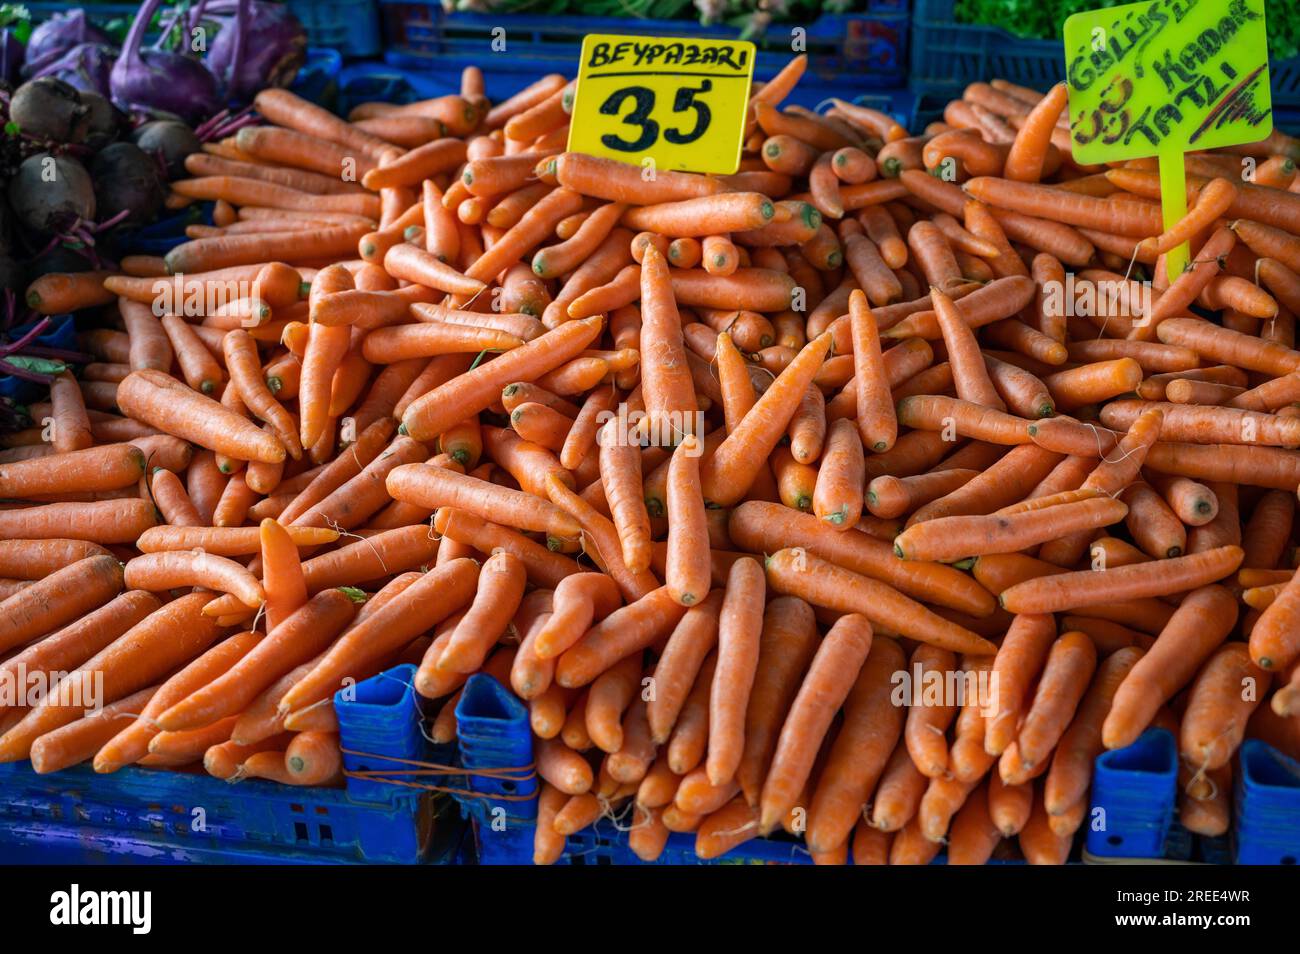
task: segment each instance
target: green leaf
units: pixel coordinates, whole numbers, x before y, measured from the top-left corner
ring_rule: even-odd
[[[20,134],[20,128],[16,122],[10,121],[5,123],[4,128],[4,132],[7,136],[16,137]]]
[[[343,593],[353,602],[357,604],[364,604],[369,598],[365,591],[359,588],[350,586],[343,586],[338,588]]]
[[[24,370],[36,373],[50,375],[57,375],[67,370],[67,365],[60,361],[42,358],[37,358],[18,355],[11,355],[0,359]]]

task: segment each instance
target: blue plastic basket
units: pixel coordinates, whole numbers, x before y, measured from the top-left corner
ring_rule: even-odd
[[[310,101],[328,108],[334,108],[338,95],[338,83],[343,64],[343,57],[337,50],[322,48],[309,48],[303,65],[299,70],[290,88],[292,92]]]
[[[35,774],[26,762],[0,766],[0,861],[11,860],[16,852],[50,862],[64,859],[43,856],[42,843],[85,842],[101,854],[117,844],[137,862],[157,848],[156,863],[183,863],[198,857],[234,861],[320,862],[415,863],[423,860],[433,825],[433,801],[412,796],[388,806],[360,805],[339,789],[299,789],[251,779],[232,784],[204,775],[134,768],[100,776],[84,765],[45,776]]]
[[[449,763],[456,753],[453,745],[434,746],[423,731],[424,716],[413,683],[416,667],[406,663],[336,693],[333,704],[344,743],[343,758],[349,796],[355,801],[391,803],[411,795],[413,786],[441,784],[441,776],[430,776],[410,763],[417,762]]]
[[[189,225],[213,225],[214,202],[196,202],[176,213],[134,230],[126,231],[114,237],[113,250],[118,256],[135,255],[164,256],[174,248],[188,240],[185,231]]]
[[[910,87],[932,101],[952,99],[969,83],[999,78],[1043,90],[1065,78],[1064,51],[1062,41],[1021,37],[993,25],[957,23],[954,13],[955,0],[915,0],[912,31]],[[1274,109],[1285,114],[1300,111],[1300,56],[1270,63]]]
[[[163,863],[447,863],[458,849],[462,827],[449,800],[395,786],[380,800],[362,800],[353,789],[295,788],[255,779],[232,784],[201,773],[130,768],[100,776],[84,765],[42,777],[26,762],[0,765],[0,862],[73,863],[108,860]],[[342,747],[364,753],[388,745],[390,755],[419,731],[420,714],[414,705],[384,704],[379,677],[358,684],[354,706],[339,711]],[[411,667],[405,667],[392,680],[405,687]]]
[[[655,865],[809,865],[813,860],[801,842],[786,838],[756,839],[741,845],[717,859],[701,860],[695,853],[695,836],[688,834],[671,834]],[[565,851],[558,863],[564,865],[648,865],[629,848],[627,833],[607,820],[602,821],[567,838]],[[506,822],[503,830],[493,830],[490,825],[480,821],[474,827],[477,862],[482,865],[531,865],[533,861],[535,826]]]
[[[1167,858],[1190,857],[1191,839],[1170,839],[1174,821],[1178,764],[1177,746],[1172,734],[1162,729],[1149,729],[1132,746],[1103,753],[1096,759],[1091,795],[1092,815],[1100,824],[1089,824],[1086,845],[1088,853],[1099,858]]]
[[[378,17],[375,0],[287,0],[288,5],[307,31],[309,43],[312,47],[330,48],[336,50],[345,57],[365,57],[377,55],[382,46]]]
[[[582,37],[589,33],[736,39],[741,35],[737,28],[723,24],[705,27],[690,19],[666,20],[609,17],[447,13],[435,2],[416,0],[381,0],[389,52],[385,56],[392,64],[414,69],[448,58],[468,57],[488,75],[498,72],[575,73]],[[755,76],[761,80],[771,76],[792,56],[791,28],[802,27],[810,61],[809,72],[801,85],[834,87],[841,96],[849,89],[901,86],[906,73],[909,19],[905,9],[840,15],[824,14],[810,24],[772,23],[764,36],[754,38],[759,47]],[[493,51],[494,31],[504,30],[505,51]]]
[[[1239,770],[1236,777],[1234,807],[1235,827],[1234,833],[1235,859],[1238,864],[1294,865],[1300,862],[1300,764],[1260,740],[1246,740],[1239,751]]]
[[[915,0],[912,25],[911,86],[920,92],[948,96],[972,82],[1001,78],[1024,85],[1044,89],[1064,78],[1064,58],[1062,42],[1050,40],[1040,40],[1017,37],[997,27],[958,23],[954,16],[954,0]]]
[[[73,315],[66,314],[53,317],[47,330],[33,340],[36,344],[46,347],[77,351],[76,330]],[[19,404],[29,403],[43,397],[46,389],[43,385],[7,374],[0,374],[0,397],[7,398]],[[11,329],[8,333],[10,340],[15,340],[20,338],[35,326],[36,322],[29,322]]]
[[[468,679],[456,708],[457,732],[460,765],[469,770],[464,786],[470,791],[481,794],[477,797],[461,797],[462,804],[477,818],[528,820],[536,817],[538,783],[532,771],[533,755],[532,733],[526,708],[513,693],[488,674],[477,674]],[[498,775],[473,774],[472,770],[498,770]]]

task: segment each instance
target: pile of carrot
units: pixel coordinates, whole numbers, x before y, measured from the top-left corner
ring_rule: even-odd
[[[740,171],[715,177],[625,165],[565,151],[573,85],[557,74],[490,105],[477,69],[465,70],[461,93],[403,106],[365,104],[344,121],[281,90],[258,94],[259,125],[192,155],[173,201],[215,200],[215,220],[163,259],[127,258],[119,275],[49,280],[30,299],[56,310],[87,309],[80,346],[97,360],[56,383],[32,430],[8,436],[0,458],[0,672],[65,672],[60,688],[103,688],[98,715],[60,698],[0,710],[0,761],[30,759],[40,773],[87,761],[98,771],[202,762],[214,776],[340,785],[335,691],[406,660],[419,666],[414,688],[434,703],[431,738],[453,741],[459,692],[472,673],[492,674],[528,705],[541,784],[534,860],[557,861],[570,833],[617,815],[639,857],[657,858],[670,832],[692,832],[701,859],[785,828],[821,863],[974,864],[1017,852],[1033,863],[1064,863],[1086,817],[1094,757],[1162,726],[1179,739],[1181,822],[1194,832],[1221,835],[1230,824],[1233,754],[1248,734],[1300,755],[1300,590],[1293,528],[1300,474],[1300,205],[1291,138],[1188,157],[1188,216],[1165,232],[1153,163],[1082,167],[1071,158],[1065,93],[978,82],[918,136],[879,112],[836,100],[824,115],[782,103],[806,66],[801,56],[753,94]],[[1191,266],[1170,282],[1164,255],[1189,240]],[[254,290],[213,304],[230,280]]]

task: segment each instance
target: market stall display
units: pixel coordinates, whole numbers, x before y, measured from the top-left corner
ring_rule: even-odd
[[[1074,156],[1064,84],[1041,90],[995,77],[967,84],[923,130],[843,97],[814,109],[788,104],[809,62],[796,54],[749,96],[739,170],[708,176],[567,151],[576,83],[555,72],[493,102],[477,66],[463,69],[457,92],[407,103],[360,102],[343,117],[283,88],[256,92],[251,115],[193,144],[176,123],[136,131],[172,174],[155,201],[212,209],[172,247],[92,272],[51,271],[28,285],[25,302],[45,314],[76,314],[78,374],[63,367],[0,452],[0,563],[0,673],[62,674],[48,699],[0,706],[0,759],[80,780],[171,769],[380,803],[399,796],[427,811],[429,788],[462,803],[482,863],[763,861],[829,864],[1054,864],[1119,856],[1276,863],[1295,858],[1295,762],[1300,756],[1300,678],[1294,519],[1300,468],[1295,316],[1300,307],[1300,143],[1278,129],[1259,142],[1187,155],[1187,215],[1166,223],[1153,159],[1089,166]],[[424,718],[344,731],[349,686],[389,679]],[[101,150],[81,191],[128,215],[148,202],[100,196],[114,176],[143,188],[119,142]],[[24,223],[53,233],[78,198],[22,188]],[[45,78],[40,122],[76,125],[80,100]],[[152,70],[161,61],[136,58],[149,2],[117,66]],[[107,715],[84,716],[75,691],[99,693]],[[1170,276],[1166,257],[1187,241],[1192,264]]]

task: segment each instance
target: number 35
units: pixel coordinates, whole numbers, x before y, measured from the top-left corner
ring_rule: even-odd
[[[633,100],[633,109],[621,119],[624,124],[640,128],[639,135],[634,139],[625,139],[613,134],[604,134],[600,140],[608,148],[626,152],[642,152],[651,147],[659,138],[660,124],[649,116],[654,108],[656,100],[654,91],[645,87],[633,86],[619,89],[610,94],[600,106],[599,113],[606,115],[618,115],[627,99]],[[699,87],[682,87],[677,90],[673,104],[673,113],[695,111],[695,126],[687,131],[674,127],[663,130],[663,138],[669,142],[678,145],[688,144],[701,138],[708,130],[712,117],[709,107],[696,98],[701,94],[710,92],[712,88],[711,80],[705,79]]]

